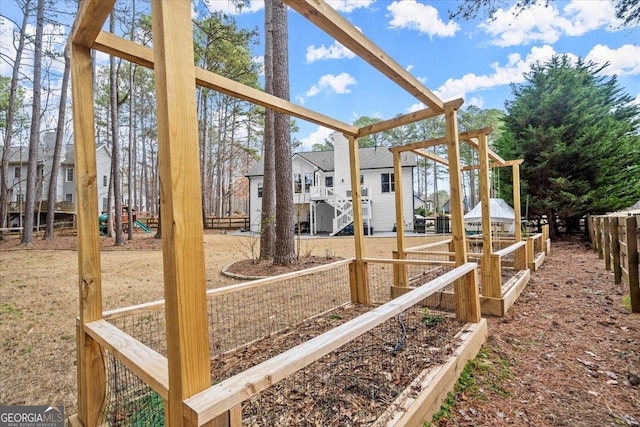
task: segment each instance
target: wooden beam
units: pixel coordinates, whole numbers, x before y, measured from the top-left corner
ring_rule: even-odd
[[[523,162],[522,158],[517,160],[510,160],[504,161],[504,163],[491,162],[490,160],[489,164],[489,168],[507,167],[511,167],[515,165],[519,165],[523,163]],[[463,171],[474,170],[479,168],[481,166],[477,165],[470,165],[463,167],[461,170]]]
[[[427,151],[423,149],[419,149],[411,151],[418,155],[428,158],[444,165],[448,167],[450,165],[449,164],[448,160],[441,157],[434,153]]]
[[[358,128],[330,117],[292,103],[262,91],[237,82],[201,68],[195,66],[195,81],[199,86],[206,87],[231,96],[283,113],[335,130],[347,135],[356,136],[358,132]],[[107,32],[101,32],[97,37],[94,48],[102,52],[122,58],[142,66],[154,68],[153,50]]]
[[[99,230],[98,225],[98,204],[94,110],[93,73],[91,51],[88,47],[70,44],[71,64],[73,122],[75,146],[74,152],[78,242],[79,318],[77,329],[77,371],[78,393],[78,414],[81,422],[85,425],[98,425],[102,420],[102,413],[106,392],[105,368],[101,350],[97,342],[83,332],[82,324],[100,319],[102,315],[102,301]]]
[[[480,191],[482,219],[481,228],[482,226],[483,254],[481,262],[481,270],[483,295],[489,296],[485,294],[485,289],[489,289],[488,284],[492,282],[491,274],[500,274],[500,272],[492,272],[492,255],[493,250],[492,241],[492,230],[490,204],[490,186],[489,170],[488,141],[485,135],[481,135],[479,143],[480,183]]]
[[[405,237],[402,189],[402,175],[401,152],[393,152],[394,178],[395,212],[396,210],[396,256],[401,259],[405,259]],[[394,286],[408,286],[407,275],[407,270],[404,264],[394,265]]]
[[[204,273],[204,252],[200,173],[199,168],[198,127],[195,100],[195,81],[191,9],[190,1],[174,1],[152,0],[152,26],[153,30],[159,155],[162,232],[168,370],[169,374],[168,425],[183,426],[182,407],[183,400],[207,388],[210,384],[209,345],[205,278]]]
[[[349,135],[348,142],[350,169],[350,175],[352,195],[353,223],[354,232],[355,258],[354,266],[355,268],[355,287],[357,291],[357,302],[361,304],[370,304],[370,295],[368,287],[368,278],[365,274],[366,263],[361,260],[365,257],[364,236],[364,228],[362,204],[360,178],[358,139]]]
[[[147,384],[164,399],[168,399],[169,384],[167,366],[167,359],[162,355],[151,349],[111,324],[104,320],[97,320],[84,325],[85,331],[103,347],[109,351],[133,373]]]
[[[447,142],[447,137],[441,137],[437,138],[431,139],[406,144],[401,146],[396,146],[388,148],[392,153],[397,151],[398,152],[413,151],[439,145],[446,144]]]
[[[370,40],[361,32],[322,0],[283,0],[286,4],[309,20],[332,37],[393,81],[417,99],[436,112],[444,111],[444,102],[427,88],[415,77],[408,72],[387,54]]]
[[[442,112],[435,111],[431,109],[427,108],[390,119],[360,128],[358,133],[358,137],[361,137],[380,132],[419,121],[438,116],[442,114]]]
[[[81,3],[75,19],[69,40],[74,44],[90,48],[93,46],[94,42],[107,18],[113,9],[116,0],[83,0]]]
[[[450,196],[452,219],[452,234],[456,265],[461,265],[467,262],[467,251],[465,238],[464,221],[464,211],[462,201],[462,180],[460,168],[460,160],[457,118],[457,110],[449,106],[445,111],[445,128],[448,151],[449,166]]]
[[[514,209],[514,228],[516,241],[522,240],[521,214],[520,175],[520,170],[519,163],[514,163],[512,166],[513,197]]]

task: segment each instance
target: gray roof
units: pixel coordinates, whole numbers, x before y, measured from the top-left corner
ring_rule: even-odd
[[[9,164],[27,164],[29,155],[29,147],[25,146],[11,145],[9,151]],[[43,153],[43,149],[39,144],[37,152],[38,162],[43,162],[44,155]],[[0,144],[0,158],[2,155],[4,147]]]
[[[359,149],[360,170],[389,168],[393,168],[393,156],[387,147],[368,147]],[[324,172],[334,172],[334,151],[313,151],[311,152],[304,152],[296,153],[292,156],[298,156],[310,162]],[[417,163],[415,154],[404,152],[401,155],[401,163],[402,167],[415,167]],[[262,158],[248,170],[246,176],[263,176],[264,162]]]

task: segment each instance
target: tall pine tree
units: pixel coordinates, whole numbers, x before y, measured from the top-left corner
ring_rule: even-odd
[[[561,217],[575,221],[587,214],[600,214],[625,208],[640,200],[640,107],[633,103],[633,98],[624,92],[615,77],[606,77],[603,72],[607,65],[599,65],[581,60],[575,61],[567,56],[554,56],[548,63],[534,65],[523,83],[512,87],[514,100],[506,103],[507,113],[504,119],[505,127],[503,135],[495,144],[496,151],[505,158],[523,158],[524,162],[521,167],[522,193],[530,196],[529,213],[534,216],[547,215],[551,225],[556,223],[555,218]],[[509,199],[511,178],[508,172],[501,175],[504,197]]]

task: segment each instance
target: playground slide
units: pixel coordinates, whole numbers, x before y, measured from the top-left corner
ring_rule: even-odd
[[[134,223],[136,227],[140,228],[141,229],[147,233],[151,233],[151,229],[139,221],[137,219]]]

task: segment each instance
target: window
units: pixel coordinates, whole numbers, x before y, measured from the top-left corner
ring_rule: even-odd
[[[381,174],[381,192],[384,193],[388,193],[393,192],[395,191],[394,186],[394,174],[392,173],[385,173]]]
[[[362,175],[360,175],[360,183],[361,185],[364,184],[364,176]]]
[[[66,194],[65,195],[65,201],[69,202],[73,202],[73,194],[69,193],[68,193]]]
[[[103,175],[103,187],[107,187],[108,185],[108,177],[107,175]]]
[[[21,167],[15,167],[14,172],[14,177],[16,178],[20,178],[21,176]]]
[[[107,199],[106,197],[102,199],[102,210],[103,212],[107,212],[108,208],[108,197]]]
[[[263,184],[261,183],[259,183],[257,187],[258,198],[262,198],[263,196]]]
[[[309,173],[305,173],[304,175],[305,187],[305,193],[309,193],[310,192],[310,188],[313,184],[313,174]]]
[[[303,179],[304,181],[304,193],[310,193],[310,187],[313,183],[313,174],[309,173],[303,174],[294,174],[294,193],[299,194],[303,192]]]
[[[23,194],[16,194],[16,201],[17,203],[21,203],[25,201],[24,196]]]
[[[66,182],[73,182],[74,180],[74,168],[67,168],[66,171]]]
[[[328,187],[333,187],[333,178],[332,176],[328,176],[326,177],[325,178],[325,186]]]
[[[302,175],[300,174],[294,174],[294,193],[298,194],[301,193],[302,193]]]

